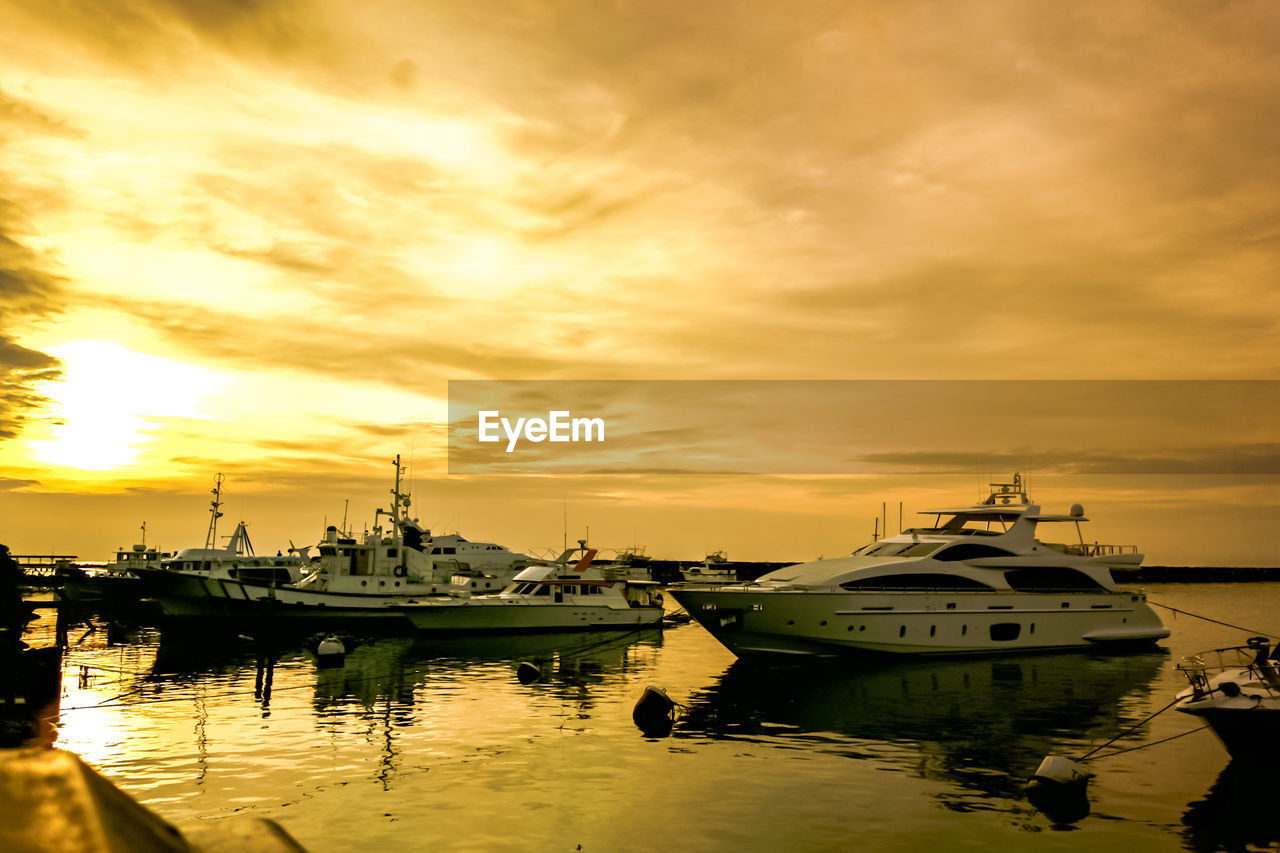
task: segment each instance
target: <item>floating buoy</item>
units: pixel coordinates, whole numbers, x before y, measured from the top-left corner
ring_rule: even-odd
[[[1074,784],[1085,784],[1094,774],[1090,769],[1081,763],[1064,756],[1049,755],[1045,758],[1032,776],[1031,782],[1051,783],[1063,785]]]
[[[1063,824],[1073,823],[1086,817],[1091,811],[1087,793],[1087,783],[1094,773],[1083,764],[1063,756],[1049,755],[1044,759],[1028,783],[1026,791],[1029,802],[1056,823]]]
[[[534,664],[527,662],[521,662],[517,670],[517,679],[523,684],[531,684],[541,680],[542,676],[541,670]]]
[[[318,644],[316,651],[319,665],[323,667],[332,666],[340,666],[344,664],[346,649],[341,640],[335,636],[329,635]]]
[[[633,709],[633,721],[647,737],[664,737],[670,734],[674,721],[676,704],[663,689],[648,685]]]

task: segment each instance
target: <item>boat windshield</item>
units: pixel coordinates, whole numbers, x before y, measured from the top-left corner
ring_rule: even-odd
[[[911,557],[927,555],[940,547],[945,543],[937,542],[875,542],[853,552],[853,556],[872,556],[885,557],[892,556]]]

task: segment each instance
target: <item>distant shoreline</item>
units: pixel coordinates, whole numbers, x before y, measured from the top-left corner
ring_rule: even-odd
[[[1195,583],[1280,582],[1280,567],[1157,566],[1141,566],[1135,569],[1112,569],[1112,575],[1118,583]],[[747,580],[776,569],[795,564],[795,562],[730,561],[724,567],[736,569],[740,579]],[[645,564],[660,572],[701,564],[697,562],[660,560],[654,559]]]
[[[1113,569],[1112,574],[1115,580],[1122,583],[1140,582],[1155,583],[1210,583],[1233,582],[1273,582],[1280,581],[1280,567],[1207,567],[1185,566],[1145,566],[1135,569]]]

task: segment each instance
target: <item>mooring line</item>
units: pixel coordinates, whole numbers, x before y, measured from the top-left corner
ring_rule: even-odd
[[[1152,713],[1129,728],[1123,731],[1108,741],[1075,760],[1081,762],[1088,760],[1093,755],[1123,737],[1131,733],[1160,714],[1169,709],[1182,700],[1180,696],[1165,706]]]
[[[1117,750],[1103,755],[1098,756],[1092,760],[1099,760],[1122,754],[1139,750],[1190,735],[1210,727],[1208,723],[1200,727],[1173,735],[1154,741],[1136,746]]]
[[[1180,613],[1189,616],[1244,632],[1252,635],[1261,636],[1271,639],[1278,639],[1277,635],[1261,631],[1253,630],[1195,613],[1166,605],[1157,602],[1148,598],[1148,603],[1176,613]]]

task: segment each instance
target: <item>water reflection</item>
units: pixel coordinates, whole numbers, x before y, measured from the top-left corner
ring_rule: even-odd
[[[1045,755],[1109,738],[1143,717],[1143,702],[1167,657],[1161,650],[1125,656],[1061,654],[933,660],[828,662],[812,665],[771,665],[737,660],[710,686],[694,693],[674,728],[674,737],[734,738],[767,742],[779,748],[816,749],[849,757],[874,759],[887,769],[907,769],[924,778],[945,780],[984,797],[1020,799],[1027,778]],[[963,795],[943,798],[946,806],[958,810],[987,807],[984,802]]]
[[[287,690],[298,687],[298,674],[314,672],[313,709],[317,717],[390,713],[401,726],[413,723],[412,711],[424,688],[440,694],[478,679],[513,678],[521,663],[536,667],[538,689],[574,699],[631,666],[631,650],[638,646],[657,648],[663,638],[659,629],[603,634],[581,632],[423,639],[404,637],[344,637],[347,652],[340,666],[318,666],[313,640],[283,644],[235,636],[211,638],[162,632],[146,681],[155,685],[211,683],[210,676],[221,676],[220,681],[233,683],[251,668],[254,672],[253,696],[268,715],[277,666],[287,668],[292,675]]]
[[[1280,826],[1275,817],[1276,797],[1274,763],[1258,761],[1254,762],[1236,759],[1226,766],[1204,798],[1190,803],[1182,819],[1187,846],[1196,851],[1243,851],[1275,847],[1280,840]]]

